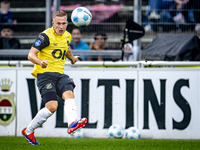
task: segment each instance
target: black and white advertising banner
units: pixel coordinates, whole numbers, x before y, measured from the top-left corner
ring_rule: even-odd
[[[136,125],[137,123],[137,100],[137,79],[137,70],[129,69],[119,69],[121,70],[113,69],[96,69],[70,69],[65,72],[68,75],[73,79],[76,85],[75,92],[75,100],[77,105],[78,111],[78,118],[83,117],[88,117],[88,122],[83,130],[84,130],[85,136],[88,137],[103,138],[108,137],[108,128],[113,124],[118,124],[125,128]],[[18,82],[17,89],[17,112],[17,136],[21,136],[21,130],[28,125],[39,109],[45,106],[44,105],[41,100],[41,98],[36,85],[36,79],[31,76],[31,70],[18,70],[18,74],[17,78]],[[67,120],[66,116],[64,112],[63,103],[64,101],[59,97],[59,103],[58,110],[44,123],[42,127],[38,128],[35,132],[36,136],[63,137],[68,137],[67,130]]]
[[[200,103],[199,104],[200,99],[199,95],[200,91],[199,87],[200,83],[199,78],[199,71],[154,71],[139,71],[139,96],[138,103],[139,101],[138,114],[138,118],[139,128],[141,131],[141,135],[143,135],[143,138],[176,139],[199,139],[200,137]]]
[[[117,68],[66,68],[65,73],[73,79],[76,85],[74,92],[78,111],[78,118],[84,117],[88,118],[88,122],[83,130],[86,137],[97,138],[108,138],[108,128],[113,124],[118,124],[126,129],[131,126],[137,126],[141,133],[141,138],[166,139],[200,139],[200,92],[200,73],[198,69],[170,68],[155,69]],[[42,100],[36,85],[36,80],[31,74],[32,68],[0,69],[0,83],[1,88],[0,99],[0,136],[21,136],[21,130],[28,125],[40,109],[44,107]],[[35,131],[36,137],[70,137],[67,133],[68,124],[63,105],[64,101],[58,97],[58,109],[44,124]]]

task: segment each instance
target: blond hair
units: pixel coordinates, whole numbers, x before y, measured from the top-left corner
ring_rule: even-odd
[[[53,14],[53,19],[58,16],[59,17],[61,17],[66,16],[67,18],[67,16],[66,12],[62,11],[58,11]]]

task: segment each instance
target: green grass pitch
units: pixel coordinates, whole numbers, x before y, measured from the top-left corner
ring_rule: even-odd
[[[80,139],[70,138],[46,138],[38,137],[37,139],[40,143],[42,145],[37,146],[33,146],[28,143],[25,139],[24,137],[0,137],[0,150],[55,150],[106,150],[199,150],[200,148],[200,140],[160,140],[142,139],[138,140],[120,139],[105,139],[85,138]]]

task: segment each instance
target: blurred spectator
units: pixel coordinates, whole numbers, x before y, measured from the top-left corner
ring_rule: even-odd
[[[12,13],[13,12],[9,11],[10,7],[10,2],[6,1],[2,1],[0,4],[1,6],[0,21],[0,23],[11,23],[16,24],[17,22],[17,20],[12,20]]]
[[[200,5],[200,1],[196,0],[149,0],[149,5],[151,6],[147,8],[146,19],[147,24],[145,24],[145,31],[151,31],[152,29],[155,31],[157,30],[158,26],[165,28],[166,31],[172,30],[177,28],[181,28],[182,30],[186,30],[195,29],[195,31],[200,31],[200,17],[199,19],[200,11],[199,13]],[[167,21],[168,25],[164,23]],[[190,25],[189,25],[185,23],[190,23]],[[195,22],[197,23],[195,27]],[[154,25],[154,24],[158,24],[159,25]],[[172,24],[170,24],[168,23],[172,23]],[[175,24],[173,24],[173,23],[177,23]]]
[[[13,38],[13,26],[11,25],[3,25],[2,27],[0,41],[0,49],[20,49],[21,46],[19,40],[15,38]],[[1,56],[0,59],[3,60],[27,60],[27,57],[17,57],[13,56],[9,55],[11,56]]]
[[[175,7],[172,8],[176,9],[176,13],[175,11],[173,19],[176,24],[184,24],[185,23],[185,19],[182,13],[182,9],[184,9],[184,8],[189,1],[190,0],[175,0],[176,4],[175,2]]]
[[[20,49],[21,46],[19,40],[15,38],[13,38],[13,32],[14,34],[13,27],[12,25],[3,25],[2,28],[1,32],[0,45],[0,49]]]
[[[82,40],[81,39],[81,30],[78,28],[74,28],[72,31],[71,36],[72,34],[72,39],[70,44],[70,48],[73,50],[90,50],[90,47]],[[82,60],[87,61],[89,56],[85,56],[84,55],[80,56]]]
[[[200,1],[198,0],[184,0],[184,2],[180,3],[177,4],[177,6],[181,11],[182,16],[185,20],[186,23],[195,23],[196,21],[196,27],[194,24],[192,28],[196,30],[194,31],[200,31],[200,10],[199,12],[200,6]],[[190,13],[192,9],[193,16],[191,17],[192,16],[187,14],[190,14],[189,11]]]
[[[95,42],[94,43],[90,43],[90,49],[93,50],[104,50],[108,49],[106,46],[107,35],[106,34],[102,32],[97,32],[99,33],[96,33],[94,38]],[[106,57],[98,56],[90,56],[88,60],[91,61],[112,61],[112,58],[111,60],[110,56],[104,56]]]
[[[150,12],[150,16],[149,14],[148,19],[152,20],[153,19],[160,19],[160,10],[163,9],[169,9],[173,4],[174,6],[174,4],[176,0],[149,0]]]
[[[190,0],[175,0],[176,4],[176,9],[179,10],[183,8],[183,5],[187,4],[189,1]]]
[[[149,0],[149,5],[148,5],[146,13],[146,17],[145,22],[146,22],[145,27],[144,27],[147,32],[152,30],[157,30],[157,27],[153,25],[155,24],[153,23],[157,23],[162,22],[160,23],[167,22],[173,22],[173,17],[170,13],[170,8],[174,7],[176,3],[175,1],[177,0]]]
[[[134,53],[133,55],[131,54],[124,54],[123,61],[137,61],[133,59],[135,58],[133,57]],[[124,52],[128,51],[127,52],[129,51],[130,53],[132,51],[133,53],[133,47],[131,43],[126,43],[124,46]]]

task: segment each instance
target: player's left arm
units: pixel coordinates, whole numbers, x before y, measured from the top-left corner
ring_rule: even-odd
[[[79,56],[73,56],[73,55],[70,48],[69,48],[66,54],[66,56],[71,62],[71,64],[75,64],[78,60]]]

